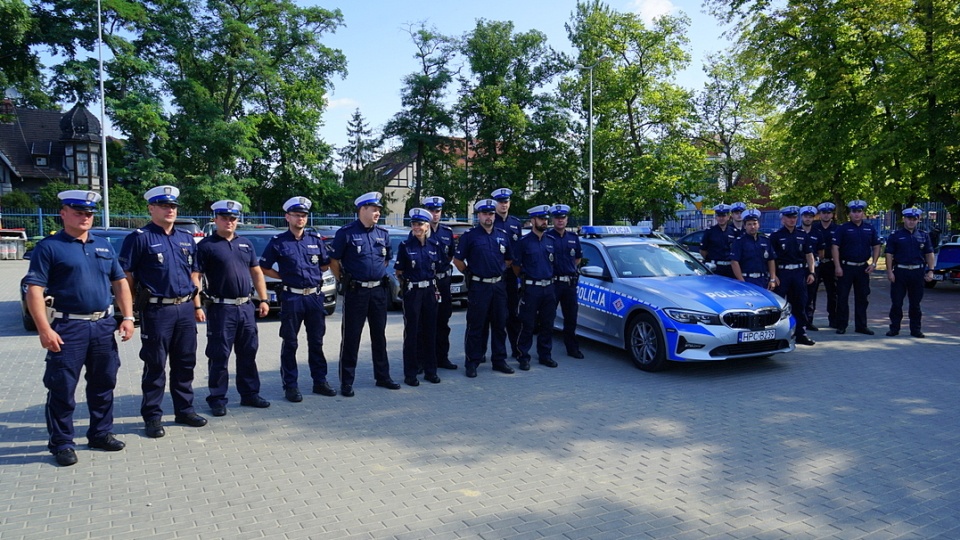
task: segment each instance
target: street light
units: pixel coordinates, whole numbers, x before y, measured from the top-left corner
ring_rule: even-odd
[[[102,55],[103,43],[101,4],[101,0],[97,0],[98,30],[99,80],[99,87],[101,106],[100,123],[101,121],[101,151],[102,155],[100,160],[102,168],[101,178],[103,207],[103,224],[105,228],[109,228],[110,224],[107,165],[106,127],[105,104],[103,61]]]
[[[602,62],[612,59],[611,55],[604,55],[597,59],[595,63],[589,66],[585,66],[581,63],[574,66],[580,70],[589,69],[589,105],[588,120],[589,142],[589,157],[588,161],[589,171],[589,207],[588,224],[593,226],[594,203],[593,156],[593,141],[594,137],[593,112],[593,74],[594,68]]]

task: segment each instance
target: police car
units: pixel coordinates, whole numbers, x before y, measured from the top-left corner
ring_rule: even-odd
[[[577,292],[579,307],[577,333],[581,336],[626,349],[637,368],[647,371],[659,371],[669,362],[717,361],[734,358],[766,356],[793,351],[795,322],[789,304],[781,297],[755,286],[713,274],[676,243],[643,236],[638,227],[590,227],[581,227],[583,255]],[[562,315],[558,312],[555,328],[562,329]]]

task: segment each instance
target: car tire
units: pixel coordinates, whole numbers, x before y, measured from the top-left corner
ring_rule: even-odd
[[[626,335],[626,347],[635,366],[641,370],[651,372],[659,371],[665,368],[667,364],[666,355],[666,342],[654,317],[648,313],[640,313],[630,321]]]

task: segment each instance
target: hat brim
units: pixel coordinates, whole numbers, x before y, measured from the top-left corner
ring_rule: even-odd
[[[95,206],[93,206],[74,204],[66,204],[64,205],[74,210],[91,213],[95,213],[99,209]]]

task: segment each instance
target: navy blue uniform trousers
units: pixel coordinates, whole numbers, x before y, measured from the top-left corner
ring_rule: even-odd
[[[807,304],[807,283],[806,285],[807,267],[789,270],[785,269],[778,269],[777,276],[780,281],[774,292],[783,297],[791,304],[793,314],[797,322],[795,335],[798,337],[806,335],[808,320],[805,312],[805,308]]]
[[[170,373],[170,390],[176,415],[194,413],[193,402],[194,394],[192,386],[196,364],[197,332],[194,303],[188,302],[179,304],[148,304],[141,314],[141,344],[140,357],[144,364],[141,386],[143,397],[141,407],[141,414],[145,421],[162,418],[163,412],[161,407],[166,381],[166,364],[169,355]]]
[[[510,343],[512,357],[519,357],[519,348],[518,344],[520,327],[519,312],[520,297],[518,279],[512,268],[510,266],[504,271],[502,283],[504,284],[506,295],[507,316],[504,323],[507,336]]]
[[[850,293],[852,288],[854,295],[854,313],[855,329],[859,330],[867,328],[867,308],[869,303],[868,298],[870,293],[869,274],[865,272],[867,265],[858,266],[848,265],[841,263],[841,267],[843,271],[843,276],[837,279],[837,318],[835,328],[844,330],[848,327],[850,317],[849,300]]]
[[[808,300],[806,313],[808,322],[812,322],[815,316],[818,292],[820,284],[823,283],[826,293],[826,309],[828,317],[828,326],[832,328],[836,328],[837,311],[837,280],[833,263],[830,261],[826,262],[821,262],[816,271],[816,281],[808,288]]]
[[[79,380],[81,369],[85,367],[86,397],[90,418],[90,423],[86,435],[89,440],[101,437],[112,431],[113,423],[113,396],[120,362],[117,345],[113,335],[118,326],[115,318],[109,317],[96,321],[56,319],[52,325],[63,341],[60,352],[47,352],[43,382],[48,391],[45,409],[46,422],[49,435],[48,449],[55,454],[63,449],[75,447],[73,414],[76,407],[75,392]]]
[[[374,288],[347,287],[344,296],[341,332],[340,364],[339,371],[341,385],[354,385],[355,374],[362,331],[368,321],[375,381],[391,381],[387,354],[385,332],[387,316],[388,287],[382,285]]]
[[[207,344],[205,352],[208,359],[208,381],[209,395],[206,399],[211,407],[226,405],[229,379],[228,362],[232,348],[236,355],[236,385],[241,398],[251,398],[259,394],[260,382],[256,360],[259,343],[253,303],[248,302],[239,305],[221,304],[211,304],[207,309]]]
[[[415,378],[422,364],[425,375],[436,375],[437,371],[436,353],[435,349],[438,305],[436,297],[436,290],[434,286],[429,287],[408,289],[403,292],[402,300],[404,324],[403,343],[403,369],[405,378]]]
[[[890,284],[891,306],[889,314],[890,322],[890,329],[896,331],[900,330],[903,314],[903,301],[906,296],[909,300],[908,314],[910,332],[914,334],[921,332],[921,320],[922,314],[920,305],[924,294],[924,282],[925,264],[917,269],[908,269],[894,268],[894,282]]]
[[[435,341],[435,356],[437,365],[449,363],[449,355],[450,343],[449,339],[450,333],[449,321],[452,315],[452,301],[451,284],[452,278],[449,276],[436,280],[436,286],[440,296],[440,302],[437,307]]]
[[[537,352],[539,361],[552,360],[552,344],[553,326],[556,314],[557,303],[553,284],[546,286],[524,285],[519,306],[519,317],[521,322],[518,343],[520,355],[518,360],[522,363],[529,363],[531,358],[530,352],[533,342],[534,329],[537,329]]]
[[[326,312],[323,304],[324,300],[323,294],[299,295],[284,293],[281,304],[279,336],[282,340],[280,359],[283,389],[298,388],[298,370],[296,354],[298,349],[298,335],[302,325],[306,328],[309,370],[314,386],[327,381],[327,363],[323,350],[323,339],[326,331],[325,322]]]
[[[578,313],[577,290],[577,278],[572,276],[570,282],[556,281],[554,285],[555,298],[563,317],[563,331],[562,333],[566,350],[568,355],[578,352],[580,350],[576,334],[576,329]]]
[[[482,361],[486,353],[488,340],[492,332],[491,346],[491,360],[494,366],[506,365],[506,350],[507,292],[502,280],[497,283],[470,282],[468,293],[468,304],[466,318],[467,324],[464,347],[467,365],[476,368]]]

